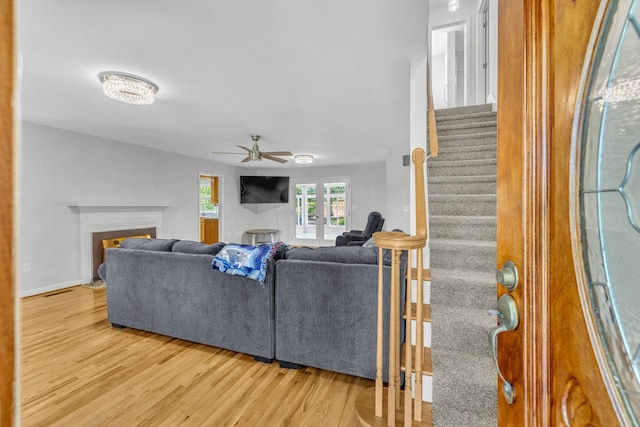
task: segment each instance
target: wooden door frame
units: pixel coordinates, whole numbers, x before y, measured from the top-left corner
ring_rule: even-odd
[[[498,268],[507,260],[513,260],[520,270],[521,280],[512,294],[520,312],[520,327],[501,336],[499,345],[512,350],[510,354],[500,351],[499,364],[506,378],[515,384],[516,402],[508,406],[499,389],[498,403],[499,425],[543,426],[548,425],[617,425],[618,421],[612,408],[602,376],[599,371],[581,304],[571,305],[580,298],[572,251],[570,182],[572,174],[576,173],[571,151],[574,120],[583,65],[599,3],[589,0],[499,0],[499,43],[498,174]],[[499,287],[499,295],[507,291]]]
[[[509,37],[499,37],[498,54],[498,124],[497,213],[498,217],[497,238],[498,242],[497,263],[499,269],[506,260],[512,260],[518,266],[521,278],[517,288],[511,293],[516,301],[520,315],[519,329],[500,336],[499,347],[517,348],[521,350],[507,357],[500,353],[499,364],[505,378],[515,386],[515,402],[510,407],[503,398],[500,383],[498,387],[498,403],[499,425],[520,425],[529,426],[544,425],[544,420],[549,420],[549,403],[547,399],[549,388],[549,372],[545,369],[549,364],[547,344],[548,328],[544,322],[538,324],[537,319],[547,319],[546,283],[544,274],[535,267],[540,264],[544,253],[544,240],[537,237],[544,233],[545,222],[541,211],[545,195],[542,189],[545,183],[537,181],[543,178],[544,158],[541,154],[547,141],[547,118],[537,105],[543,95],[541,67],[545,62],[546,51],[542,49],[544,31],[537,33],[544,3],[507,0],[499,0],[499,34],[509,34]],[[528,383],[527,378],[540,378],[535,382]],[[525,181],[523,176],[534,176],[533,180]],[[507,291],[499,287],[498,297]],[[510,222],[504,222],[501,218],[511,218]]]
[[[220,208],[221,203],[220,200],[223,199],[223,185],[224,175],[217,173],[203,172],[198,172],[198,191],[200,187],[200,181],[202,177],[216,178],[217,182],[218,212],[218,241],[223,241],[222,237],[224,236],[223,231],[223,214]],[[200,213],[200,201],[198,195],[198,204],[197,208],[198,216],[198,241],[202,241],[203,236],[202,233]]]
[[[12,426],[17,413],[15,393],[15,349],[15,327],[14,272],[15,241],[14,226],[14,191],[15,185],[13,96],[14,92],[14,52],[13,45],[14,23],[13,16],[14,12],[12,0],[1,0],[0,5],[0,110],[1,117],[0,136],[0,243],[0,303],[0,426]]]

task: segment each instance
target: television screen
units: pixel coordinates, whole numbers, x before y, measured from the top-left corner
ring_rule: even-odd
[[[240,200],[241,204],[261,203],[288,203],[289,193],[289,177],[265,176],[240,176]]]

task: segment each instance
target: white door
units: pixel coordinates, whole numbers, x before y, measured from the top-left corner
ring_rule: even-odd
[[[334,245],[337,236],[348,230],[348,225],[350,217],[350,178],[343,178],[304,179],[294,180],[292,190],[295,196],[295,208],[292,212],[294,228],[292,243],[300,245],[313,246],[329,246]]]
[[[446,99],[447,107],[449,108],[457,106],[456,102],[457,98],[457,71],[456,48],[456,39],[457,31],[451,31],[447,33],[446,55],[445,53],[446,61]]]

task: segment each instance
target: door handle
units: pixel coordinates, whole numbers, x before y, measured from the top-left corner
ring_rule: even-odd
[[[502,390],[503,396],[509,404],[513,404],[515,400],[515,390],[510,382],[506,380],[501,371],[498,363],[497,354],[497,338],[500,333],[514,330],[518,327],[519,319],[517,305],[514,299],[508,294],[503,294],[498,301],[498,306],[496,310],[490,310],[489,314],[498,316],[499,325],[493,328],[489,333],[489,341],[491,349],[491,354],[500,378],[502,382]]]

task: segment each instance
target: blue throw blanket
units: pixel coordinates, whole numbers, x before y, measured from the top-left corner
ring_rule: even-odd
[[[277,243],[261,244],[256,246],[236,244],[226,244],[215,257],[212,262],[212,268],[228,274],[243,276],[262,282],[264,282],[266,275],[267,261],[273,257],[279,248],[287,248],[286,244],[282,242],[275,242]]]

